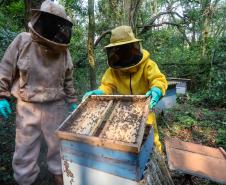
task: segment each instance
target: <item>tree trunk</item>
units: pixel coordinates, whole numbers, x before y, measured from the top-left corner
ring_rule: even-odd
[[[44,0],[32,0],[31,3],[31,7],[37,9],[39,9],[43,1]]]
[[[202,11],[202,22],[201,26],[202,30],[201,35],[202,51],[202,62],[205,62],[207,59],[207,41],[209,33],[210,21],[210,13],[211,1],[209,0],[203,0],[201,1]]]
[[[195,21],[192,21],[192,44],[193,46],[196,41],[196,33],[195,29],[196,25],[195,26]]]
[[[29,31],[28,25],[29,19],[30,21],[30,16],[31,4],[31,0],[24,0],[25,8],[25,27],[26,31]]]
[[[87,45],[88,53],[88,61],[90,65],[90,85],[91,89],[95,89],[96,87],[96,78],[95,67],[94,50],[94,31],[95,27],[94,12],[94,0],[88,0],[88,13],[89,17],[88,34],[88,41]]]
[[[134,32],[136,32],[136,28],[137,20],[137,14],[139,7],[141,3],[141,0],[124,0],[124,24],[131,26]]]
[[[30,11],[32,8],[39,9],[41,5],[42,1],[43,0],[24,0],[25,10],[25,16],[24,14],[25,18],[25,22],[24,23],[26,31],[29,31],[28,24],[28,23],[30,20],[30,15],[31,17]]]
[[[151,7],[152,15],[156,15],[157,13],[157,3],[158,5],[157,0],[153,0],[151,3]]]

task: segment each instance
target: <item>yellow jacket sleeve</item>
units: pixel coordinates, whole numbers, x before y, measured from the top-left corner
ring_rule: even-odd
[[[115,80],[115,76],[113,72],[109,67],[103,76],[101,82],[101,86],[99,88],[100,90],[104,91],[104,94],[109,95],[113,94],[114,91],[116,91]]]
[[[168,87],[168,84],[164,74],[161,73],[156,63],[150,59],[149,59],[146,66],[145,67],[145,74],[149,84],[149,89],[151,89],[153,87],[159,87],[157,88],[161,89],[163,95],[165,95],[167,87]]]

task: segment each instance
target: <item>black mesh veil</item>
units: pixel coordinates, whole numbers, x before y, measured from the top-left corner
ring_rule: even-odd
[[[108,59],[108,63],[110,67],[115,68],[126,68],[134,66],[139,63],[142,58],[142,54],[139,42],[132,42],[134,43],[125,44],[106,48]]]
[[[42,12],[34,25],[34,30],[42,36],[47,39],[53,41],[57,43],[66,44],[67,44],[70,42],[72,31],[72,23],[60,17],[48,13]]]

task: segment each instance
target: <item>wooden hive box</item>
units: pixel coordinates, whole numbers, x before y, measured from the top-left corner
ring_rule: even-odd
[[[140,95],[134,96],[124,96],[120,95],[114,96],[109,96],[93,96],[86,98],[86,100],[80,104],[76,110],[72,112],[56,131],[57,135],[60,139],[61,143],[61,154],[64,180],[64,184],[85,185],[91,185],[95,184],[102,185],[113,185],[124,184],[137,185],[136,181],[139,181],[142,177],[146,162],[148,161],[152,149],[154,137],[153,129],[148,130],[148,136],[144,140],[144,135],[147,117],[149,112],[149,105],[150,99]]]

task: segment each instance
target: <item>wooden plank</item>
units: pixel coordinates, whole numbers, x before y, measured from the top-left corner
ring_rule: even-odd
[[[91,145],[85,143],[70,141],[63,140],[62,142],[61,140],[61,151],[63,152],[67,150],[76,151],[78,151],[86,154],[98,156],[104,158],[110,158],[116,160],[116,161],[119,160],[123,162],[128,163],[135,165],[136,164],[138,159],[138,155],[133,153],[126,152],[115,150],[105,148]]]
[[[94,169],[95,169],[108,173],[122,177],[133,180],[137,180],[136,167],[135,165],[131,165],[128,163],[117,162],[109,159],[99,157],[99,158],[95,156],[89,155],[83,153],[79,154],[78,152],[72,151],[70,153],[68,152],[64,152],[63,155],[63,159],[79,165],[88,167]]]
[[[193,175],[207,178],[214,181],[221,183],[226,183],[226,160],[213,157],[207,156],[197,153],[195,153],[174,148],[168,148],[167,146],[167,154],[169,166],[171,170],[176,170]]]
[[[89,135],[95,135],[95,133],[96,133],[98,129],[106,118],[107,113],[108,113],[110,108],[111,108],[113,104],[113,100],[109,100],[111,101],[109,102],[107,107],[103,113],[102,117],[100,117],[100,118],[93,128],[91,130]]]
[[[97,100],[129,100],[127,99],[135,101],[145,98],[145,95],[100,95],[102,96],[97,95],[93,95],[89,97],[90,99]]]
[[[66,123],[72,119],[73,119],[73,115],[76,115],[77,112],[81,111],[82,107],[86,105],[88,101],[88,98],[87,98],[78,105],[77,109],[76,109],[67,116],[67,117],[60,125],[56,130],[56,131],[60,131],[61,130],[65,127]]]
[[[106,132],[108,127],[109,127],[110,123],[111,122],[107,121],[104,127],[99,136],[101,138],[103,138],[103,134]],[[118,109],[120,104],[120,102],[118,101],[115,106],[114,109],[111,114],[109,118],[108,119],[108,120],[112,120],[114,115],[114,110]]]
[[[56,135],[62,140],[77,141],[84,143],[86,143],[95,146],[101,146],[105,148],[116,149],[114,150],[130,152],[134,153],[138,153],[138,148],[136,144],[127,143],[121,142],[114,142],[114,141],[101,138],[90,136],[76,134],[60,131],[56,131]]]
[[[140,151],[140,150],[142,143],[144,135],[146,124],[147,119],[148,117],[149,111],[150,97],[148,97],[145,102],[145,104],[143,112],[143,116],[142,118],[140,127],[137,138],[138,151]]]
[[[182,150],[195,153],[200,154],[207,156],[209,156],[215,158],[221,159],[225,159],[225,158],[223,154],[218,148],[214,148],[192,143],[180,141],[181,140],[170,138],[166,138],[165,141],[165,143],[168,147]]]
[[[154,141],[154,131],[152,127],[151,130],[150,129],[149,134],[146,140],[142,146],[139,154],[139,165],[137,170],[138,174],[138,179],[141,179],[143,177],[143,173],[146,165],[151,155],[150,154],[152,153]]]
[[[185,82],[191,81],[191,79],[185,78],[178,78],[172,77],[168,77],[167,80],[172,80],[183,81],[187,81]]]
[[[64,160],[62,163],[64,183],[66,185],[113,185],[139,185],[139,183],[135,181],[134,181],[124,178],[114,175],[104,172],[94,169],[83,166],[78,164],[72,163],[70,161]],[[71,173],[65,173],[69,171]]]

